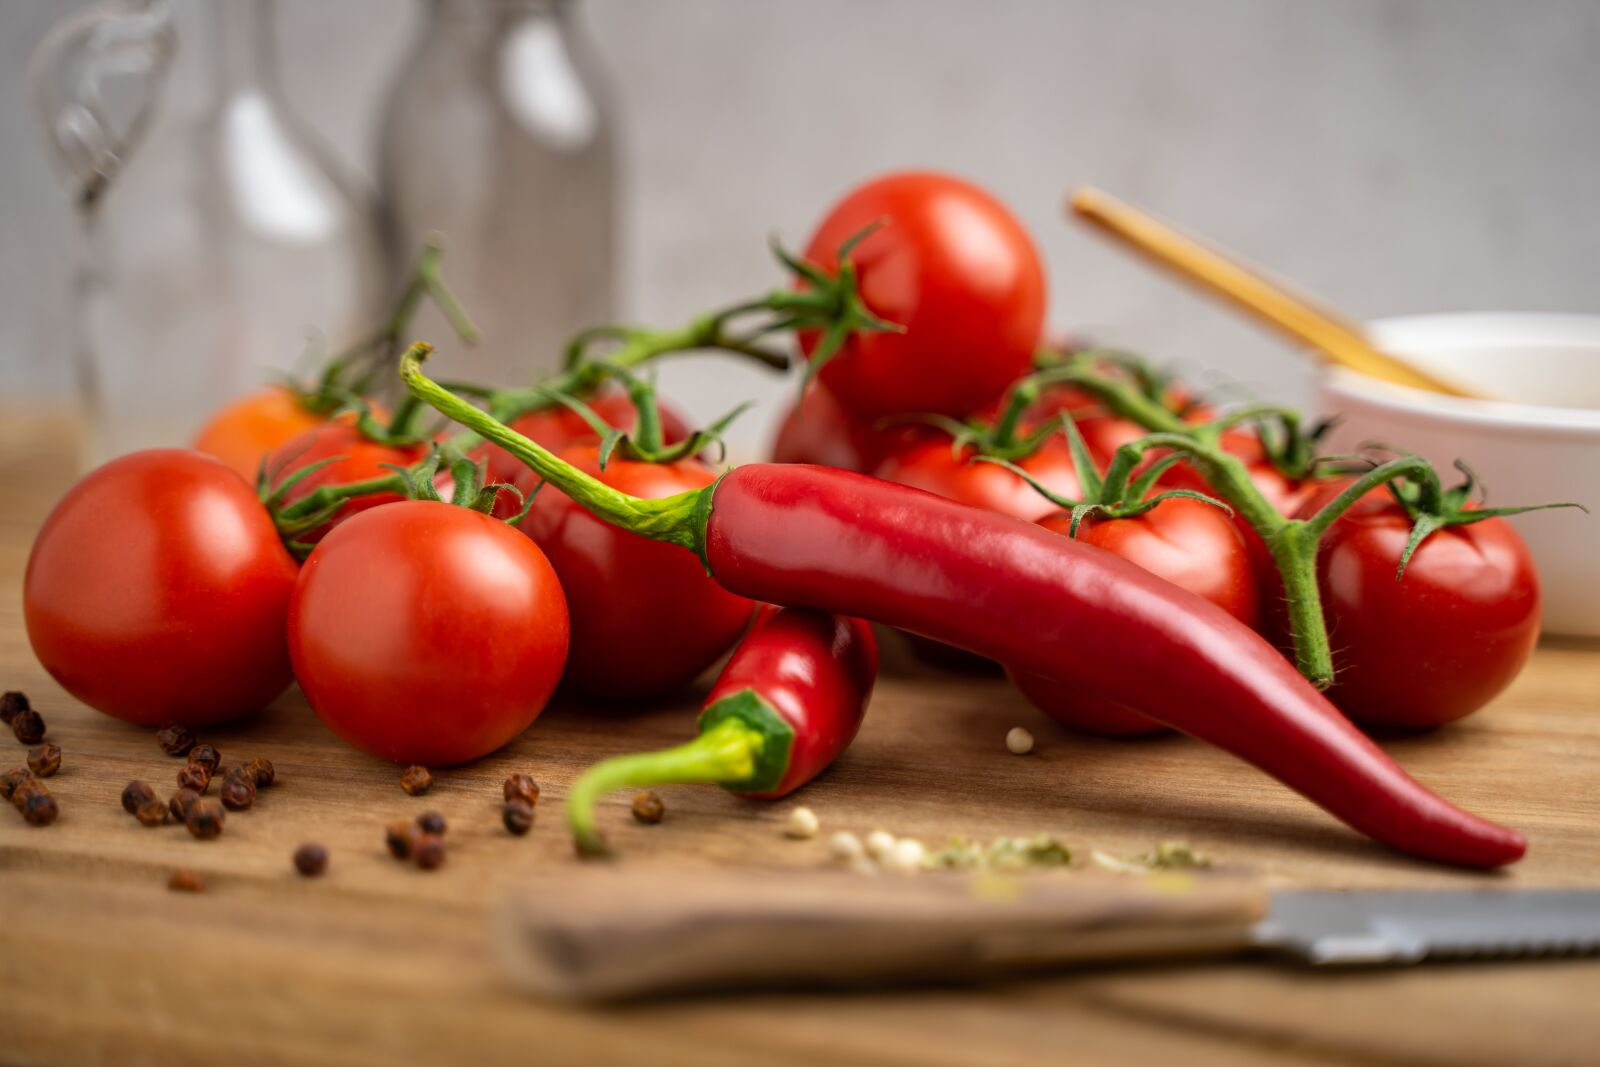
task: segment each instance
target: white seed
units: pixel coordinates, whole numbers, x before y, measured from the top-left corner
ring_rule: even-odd
[[[889,864],[896,870],[909,873],[919,871],[922,865],[926,849],[918,839],[904,838],[896,842]]]
[[[860,838],[852,832],[846,831],[838,831],[832,835],[828,842],[831,855],[837,860],[845,862],[864,857],[864,847]]]
[[[819,820],[815,813],[807,807],[801,806],[791,810],[784,833],[789,837],[797,839],[808,839],[815,836],[819,828]]]
[[[1006,735],[1005,741],[1008,749],[1011,753],[1018,755],[1025,755],[1032,751],[1034,744],[1033,735],[1026,729],[1022,727],[1013,727]]]
[[[868,855],[879,861],[884,861],[893,853],[896,843],[894,836],[884,830],[878,829],[869,833],[865,839],[865,849]]]

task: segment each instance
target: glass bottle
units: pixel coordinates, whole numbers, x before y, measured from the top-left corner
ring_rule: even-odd
[[[63,23],[42,42],[33,62],[34,88],[52,147],[66,172],[83,235],[75,294],[75,370],[87,417],[86,459],[92,463],[141,447],[184,444],[216,406],[301,361],[309,346],[335,349],[375,321],[382,298],[381,255],[374,210],[289,114],[279,95],[274,72],[274,0],[210,0],[177,16],[166,0],[112,0]]]
[[[456,344],[436,309],[423,310],[414,335],[448,344],[439,373],[497,384],[518,384],[559,363],[563,342],[581,328],[609,321],[613,311],[614,230],[613,145],[607,98],[567,0],[432,0],[424,30],[390,97],[381,140],[380,169],[385,245],[392,286],[401,284],[428,233],[443,235],[445,273],[484,336],[472,350]]]

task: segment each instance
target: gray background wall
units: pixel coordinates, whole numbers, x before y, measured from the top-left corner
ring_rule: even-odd
[[[912,165],[954,169],[996,190],[1037,234],[1051,270],[1052,320],[1295,398],[1304,395],[1305,369],[1281,344],[1142,267],[1061,218],[1062,193],[1074,182],[1093,182],[1174,217],[1364,317],[1431,309],[1600,310],[1600,2],[1504,0],[1133,0],[1117,4],[1090,0],[812,0],[802,5],[763,0],[586,0],[584,13],[618,93],[626,150],[622,292],[628,315],[667,322],[774,281],[763,240],[772,229],[800,242],[827,203],[853,181],[879,170]],[[0,401],[68,392],[63,329],[72,221],[43,154],[24,83],[26,55],[47,26],[73,4],[54,0],[0,0]],[[281,53],[289,99],[358,170],[371,174],[375,112],[417,23],[417,8],[400,0],[282,0]],[[774,398],[781,386],[754,373],[702,362],[671,369],[666,383],[702,415],[749,395]],[[747,447],[761,438],[775,406],[766,403],[734,441]]]

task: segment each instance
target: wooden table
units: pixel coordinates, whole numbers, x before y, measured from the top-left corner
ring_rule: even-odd
[[[120,810],[118,792],[135,776],[167,789],[177,768],[146,732],[100,716],[68,699],[33,662],[19,615],[19,583],[31,534],[72,474],[69,438],[60,419],[0,415],[0,687],[27,690],[66,757],[51,785],[63,808],[55,826],[35,829],[0,811],[0,1063],[174,1063],[245,1054],[253,1062],[308,1064],[649,1062],[954,1065],[1177,1060],[1187,1063],[1561,1064],[1600,1061],[1600,961],[1476,964],[1339,975],[1250,962],[1104,968],[982,988],[742,995],[591,1010],[536,1001],[510,989],[493,963],[483,914],[519,880],[576,863],[559,821],[559,804],[577,769],[599,756],[678,740],[691,732],[693,695],[632,715],[555,706],[511,748],[471,767],[441,773],[432,795],[411,799],[397,788],[396,769],[337,743],[293,691],[256,720],[204,732],[228,757],[269,756],[282,776],[252,811],[231,816],[221,839],[201,843],[177,827],[144,829]],[[892,656],[861,739],[833,772],[801,795],[831,830],[884,828],[925,838],[1051,831],[1079,846],[1138,853],[1158,839],[1185,838],[1223,863],[1254,867],[1278,883],[1317,886],[1600,886],[1600,645],[1550,641],[1496,706],[1452,730],[1386,744],[1422,780],[1467,807],[1526,831],[1530,856],[1504,875],[1474,876],[1415,863],[1362,840],[1252,769],[1180,736],[1124,744],[1073,736],[1049,724],[996,679],[932,673]],[[704,787],[663,789],[669,815],[659,827],[634,826],[621,797],[602,816],[642,892],[683,864],[817,865],[826,862],[822,841],[790,842],[779,832],[792,802],[761,806]],[[433,807],[451,820],[449,864],[433,874],[395,863],[382,848],[383,823]],[[526,839],[512,839],[497,824],[499,780],[526,768],[546,787],[538,827]],[[333,859],[324,879],[298,878],[288,857],[306,839],[326,843]],[[169,892],[166,877],[178,865],[202,870],[210,887],[203,896]],[[1032,756],[1008,755],[1002,736],[1019,723],[1039,737]]]

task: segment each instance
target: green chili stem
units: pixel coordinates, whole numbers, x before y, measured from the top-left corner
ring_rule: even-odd
[[[595,764],[581,775],[568,794],[566,810],[568,824],[580,851],[593,854],[605,852],[604,841],[596,826],[595,804],[602,795],[616,789],[678,783],[737,783],[752,777],[766,740],[763,734],[736,718],[723,718],[690,742],[665,750],[614,757]]]

